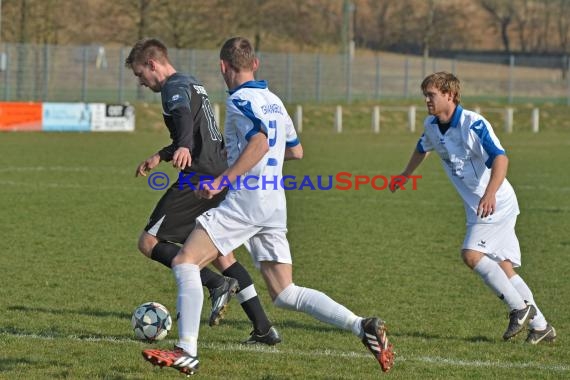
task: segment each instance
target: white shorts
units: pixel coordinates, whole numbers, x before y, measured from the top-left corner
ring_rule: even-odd
[[[221,254],[225,256],[243,244],[249,252],[256,267],[259,268],[260,262],[267,261],[292,264],[292,259],[289,245],[286,237],[287,229],[283,227],[270,227],[253,225],[236,218],[230,209],[220,206],[209,210],[197,217],[196,222],[200,224],[206,231],[214,244]]]
[[[521,266],[521,253],[518,239],[515,233],[516,216],[499,224],[471,224],[467,226],[467,230],[463,244],[462,249],[469,249],[484,253],[488,257],[497,262],[508,260],[512,263],[515,268]]]

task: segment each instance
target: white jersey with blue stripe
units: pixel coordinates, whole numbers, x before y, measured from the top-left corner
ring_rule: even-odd
[[[282,184],[282,171],[285,152],[286,147],[292,147],[300,143],[291,119],[281,100],[269,90],[265,81],[249,81],[231,91],[226,103],[226,118],[224,131],[229,167],[235,163],[246,147],[251,137],[258,133],[264,134],[268,140],[269,150],[257,164],[238,181],[232,184],[224,202],[226,206],[235,211],[236,217],[251,224],[272,227],[286,227],[286,203],[284,191]]]
[[[477,208],[490,180],[491,166],[496,156],[506,154],[491,125],[486,119],[477,113],[464,109],[458,105],[454,113],[447,131],[442,135],[439,128],[437,116],[428,116],[424,122],[424,132],[417,144],[416,150],[421,153],[436,151],[440,157],[445,171],[464,202],[468,224],[485,223],[499,223],[505,219],[519,214],[518,202],[513,188],[506,178],[496,193],[496,209],[493,215],[483,219],[477,216]]]

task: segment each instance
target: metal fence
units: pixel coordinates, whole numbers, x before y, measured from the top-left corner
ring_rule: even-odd
[[[545,68],[519,66],[515,56],[495,58],[496,62],[476,62],[472,60],[422,58],[385,53],[373,55],[357,54],[353,57],[338,54],[288,53],[272,53],[260,52],[261,65],[256,77],[268,80],[272,90],[279,94],[286,103],[350,103],[356,101],[380,101],[388,99],[405,99],[416,100],[420,98],[419,84],[428,73],[445,70],[453,72],[462,80],[463,98],[499,99],[510,103],[529,102],[538,103],[551,102],[570,105],[570,82],[563,69],[544,64]],[[141,89],[132,73],[123,64],[131,47],[33,45],[32,44],[0,44],[0,101],[96,102],[159,102],[159,95]],[[205,84],[213,101],[224,101],[226,87],[219,73],[218,50],[182,50],[170,49],[170,58],[179,71],[193,74]]]

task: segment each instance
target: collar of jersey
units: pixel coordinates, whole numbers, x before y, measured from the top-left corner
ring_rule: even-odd
[[[266,81],[264,80],[261,80],[257,81],[248,81],[233,89],[227,92],[231,95],[237,91],[243,88],[249,88],[264,89],[268,87]]]
[[[457,106],[452,117],[450,125],[451,128],[456,128],[459,124],[459,122],[463,109],[460,105],[457,105]],[[436,117],[434,117],[433,124],[439,124],[439,119]]]

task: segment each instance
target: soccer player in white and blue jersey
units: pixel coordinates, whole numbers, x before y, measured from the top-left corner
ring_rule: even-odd
[[[553,341],[556,337],[555,329],[548,323],[536,304],[531,290],[514,269],[522,264],[519,243],[514,230],[519,209],[515,193],[507,178],[508,159],[490,123],[479,114],[462,108],[460,104],[460,82],[452,73],[438,72],[425,78],[421,86],[429,114],[424,123],[424,131],[402,175],[409,177],[432,150],[439,155],[444,170],[461,197],[466,211],[467,229],[461,252],[463,261],[481,277],[487,286],[493,290],[510,309],[509,325],[503,336],[506,341],[519,333],[528,321],[530,329],[526,342],[536,344],[542,341]],[[399,185],[394,183],[390,188],[394,191]]]
[[[389,371],[394,361],[392,346],[387,340],[385,323],[377,317],[361,318],[320,291],[295,285],[292,279],[292,257],[286,236],[287,228],[286,198],[281,181],[284,159],[301,159],[303,152],[291,119],[280,99],[268,89],[266,82],[255,80],[254,74],[260,64],[248,39],[234,37],[225,42],[220,53],[220,69],[230,93],[226,103],[226,119],[224,132],[229,166],[221,175],[206,184],[197,194],[208,200],[228,187],[228,193],[220,205],[207,211],[197,218],[196,226],[181,250],[173,261],[173,270],[178,286],[178,322],[179,340],[174,350],[145,350],[142,355],[153,364],[170,366],[186,374],[194,373],[198,367],[197,344],[203,296],[199,270],[219,255],[225,255],[241,245],[246,246],[255,264],[259,268],[266,283],[271,297],[276,306],[306,313],[321,321],[352,332],[360,338],[379,363],[383,371]]]

